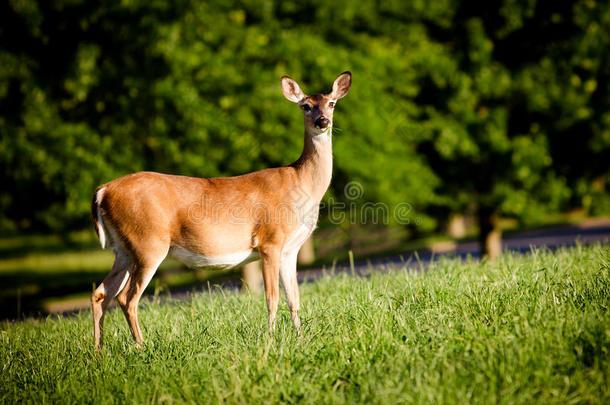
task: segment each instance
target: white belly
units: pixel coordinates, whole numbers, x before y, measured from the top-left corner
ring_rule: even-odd
[[[227,269],[241,265],[258,259],[259,255],[257,251],[253,250],[244,251],[214,256],[205,256],[189,250],[177,245],[171,247],[169,254],[172,257],[190,267],[199,268],[210,268]]]

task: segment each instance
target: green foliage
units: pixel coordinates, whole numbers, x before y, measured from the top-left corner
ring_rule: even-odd
[[[305,338],[299,340],[291,328],[290,315],[284,305],[280,308],[276,333],[271,338],[266,331],[266,313],[263,296],[217,291],[195,295],[182,302],[147,301],[139,311],[146,342],[142,350],[136,350],[120,309],[110,310],[105,323],[106,345],[100,356],[93,353],[90,312],[0,325],[0,401],[8,403],[29,402],[93,402],[302,403],[507,403],[582,403],[601,404],[609,402],[610,344],[608,297],[610,293],[609,248],[603,245],[587,247],[579,246],[554,252],[538,250],[524,256],[508,254],[495,262],[464,262],[460,260],[443,260],[424,273],[408,273],[400,269],[388,272],[371,271],[370,277],[329,276],[302,286],[302,317]]]
[[[364,185],[364,199],[388,204],[411,203],[425,230],[436,226],[433,219],[422,214],[424,209],[436,215],[465,209],[471,202],[498,207],[503,213],[533,221],[539,212],[566,208],[568,203],[598,211],[609,181],[606,161],[610,150],[609,79],[610,8],[602,2],[491,1],[480,7],[464,1],[413,2],[317,1],[299,3],[252,0],[241,2],[131,1],[95,3],[79,0],[44,2],[27,0],[4,2],[0,7],[0,144],[0,228],[76,228],[88,222],[89,199],[96,185],[132,171],[151,170],[200,176],[234,175],[295,161],[302,147],[302,123],[298,110],[281,96],[278,77],[287,73],[302,83],[306,92],[325,91],[339,72],[349,69],[355,74],[351,94],[340,102],[336,116],[335,146],[336,168],[331,196],[341,199],[344,185],[355,180]]]
[[[428,28],[429,37],[445,46],[433,48],[421,65],[421,87],[418,95],[421,121],[429,133],[429,139],[420,145],[437,175],[444,180],[438,192],[445,197],[442,204],[450,210],[465,211],[473,202],[480,207],[494,207],[502,213],[533,222],[545,212],[566,209],[577,178],[590,185],[595,176],[603,176],[601,182],[607,183],[608,166],[599,164],[608,153],[607,147],[594,150],[585,138],[595,138],[595,130],[583,126],[598,125],[602,120],[593,118],[592,111],[598,108],[599,98],[607,98],[609,89],[597,89],[595,82],[608,80],[608,66],[604,60],[610,41],[608,35],[596,35],[598,25],[606,25],[610,11],[607,4],[588,1],[570,3],[494,1],[481,5],[457,1],[449,7],[454,11],[448,22],[432,22]],[[589,69],[581,68],[584,62]]]

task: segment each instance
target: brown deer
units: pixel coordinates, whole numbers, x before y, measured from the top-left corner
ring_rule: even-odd
[[[219,178],[197,178],[148,172],[141,172],[124,176],[98,187],[92,201],[92,217],[102,248],[110,247],[115,252],[115,261],[109,274],[93,292],[91,298],[94,326],[94,339],[96,351],[102,347],[104,314],[111,300],[116,297],[123,311],[136,344],[144,342],[137,318],[138,301],[161,262],[169,255],[191,267],[231,268],[261,258],[268,313],[268,330],[273,332],[279,297],[279,279],[282,281],[294,328],[300,334],[299,295],[296,272],[296,258],[300,247],[312,233],[317,221],[320,202],[330,184],[332,172],[332,120],[336,101],[346,95],[351,85],[351,72],[344,72],[334,81],[331,93],[306,96],[293,79],[285,76],[280,79],[284,97],[300,106],[304,116],[305,135],[303,152],[297,161],[288,166],[263,170],[235,177]]]

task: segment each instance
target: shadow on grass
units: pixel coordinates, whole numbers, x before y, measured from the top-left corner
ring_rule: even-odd
[[[64,272],[44,273],[24,269],[24,270],[0,273],[0,319],[11,320],[34,316],[43,316],[49,313],[45,308],[45,303],[73,295],[81,295],[85,301],[95,285],[99,285],[107,275],[109,271],[86,271],[78,272],[70,271]],[[196,271],[183,268],[172,268],[168,269],[159,269],[145,292],[147,296],[153,291],[162,291],[174,295],[178,295],[195,290],[204,290],[209,285],[220,285],[238,288],[241,284],[239,270],[211,272]]]
[[[92,290],[93,283],[100,283],[106,275],[108,271],[96,271],[43,273],[24,270],[22,271],[6,272],[0,273],[0,319],[14,319],[24,316],[35,315],[44,313],[43,304],[46,299],[78,293],[85,293]]]

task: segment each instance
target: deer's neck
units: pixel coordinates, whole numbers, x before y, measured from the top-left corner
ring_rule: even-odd
[[[329,127],[325,133],[318,135],[312,135],[305,131],[304,144],[304,149],[299,159],[293,164],[299,176],[303,190],[309,194],[309,197],[318,202],[321,200],[330,184],[332,173],[332,129]]]

